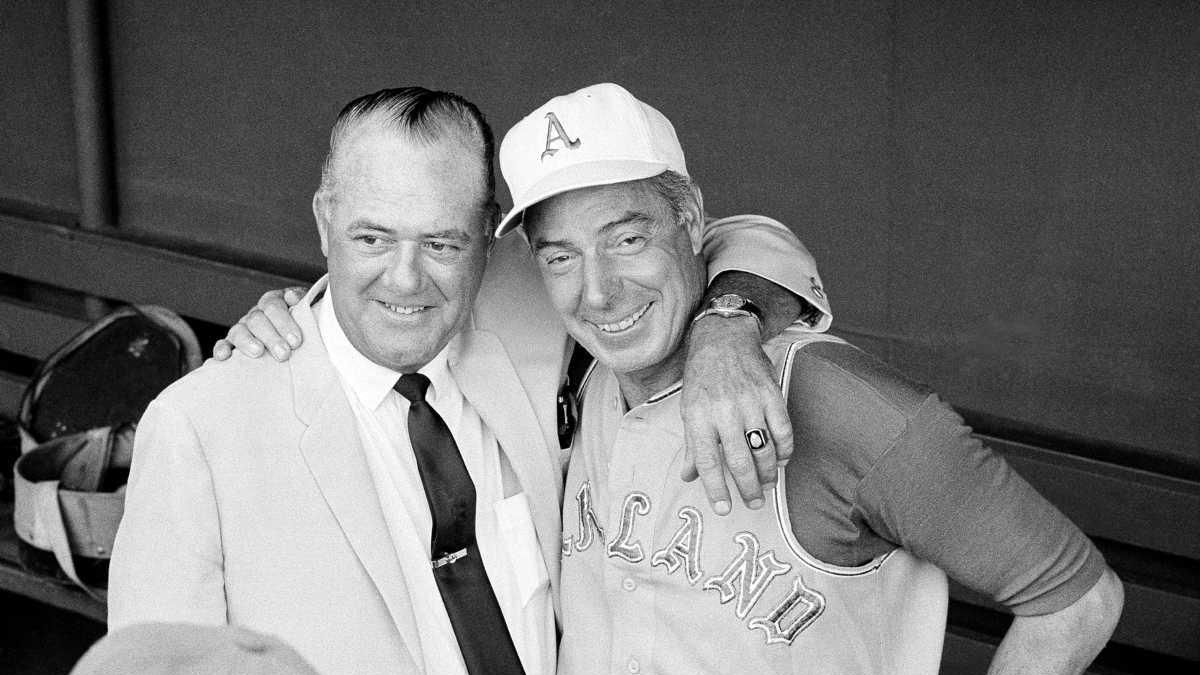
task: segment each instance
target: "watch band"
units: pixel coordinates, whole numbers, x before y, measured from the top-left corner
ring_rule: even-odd
[[[749,316],[755,319],[761,334],[763,327],[763,319],[761,310],[750,300],[740,295],[733,293],[727,293],[711,299],[699,313],[692,320],[692,324],[706,316],[717,315],[726,318]]]

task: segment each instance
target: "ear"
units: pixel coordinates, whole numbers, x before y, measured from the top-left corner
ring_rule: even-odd
[[[702,193],[698,185],[693,183],[691,187],[692,197],[687,200],[683,215],[684,221],[692,246],[694,254],[700,254],[702,250],[705,218]]]
[[[488,212],[485,224],[485,235],[487,243],[485,253],[486,259],[490,260],[491,255],[497,243],[496,231],[502,214],[501,213],[498,203],[493,200],[487,208]]]
[[[320,238],[321,249],[324,256],[328,258],[329,252],[328,242],[329,238],[329,215],[330,205],[328,195],[324,190],[318,189],[314,194],[312,202],[312,207],[314,218],[317,224]]]

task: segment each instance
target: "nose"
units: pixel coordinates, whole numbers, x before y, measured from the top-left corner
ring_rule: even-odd
[[[588,307],[595,309],[605,309],[609,307],[620,289],[620,280],[614,272],[613,265],[602,257],[598,256],[584,261],[583,270],[583,289],[584,301]]]
[[[421,264],[421,259],[417,246],[406,242],[398,247],[392,254],[384,274],[389,290],[399,294],[412,294],[420,290],[424,274]]]

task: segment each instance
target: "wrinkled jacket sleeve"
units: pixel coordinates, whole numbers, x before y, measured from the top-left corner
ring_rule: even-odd
[[[805,299],[821,313],[813,325],[814,330],[826,331],[832,320],[831,309],[813,257],[794,234],[783,224],[768,217],[753,215],[740,215],[722,218],[708,218],[703,238],[703,253],[707,261],[709,281],[723,271],[743,271],[767,279]]]
[[[190,421],[180,412],[157,401],[150,405],[137,428],[131,472],[127,488],[124,514],[118,531],[111,560],[108,601],[108,623],[110,631],[129,624],[152,621],[178,621],[208,624],[226,624],[226,609],[218,514],[210,470],[199,440]]]

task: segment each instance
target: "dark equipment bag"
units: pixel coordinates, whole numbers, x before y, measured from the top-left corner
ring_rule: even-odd
[[[42,362],[23,394],[18,422],[22,438],[22,454],[14,468],[14,525],[20,541],[20,561],[30,571],[75,583],[96,598],[103,597],[95,588],[107,587],[108,562],[124,505],[124,490],[132,455],[134,427],[150,401],[169,384],[201,364],[201,352],[195,336],[186,323],[171,311],[154,305],[120,308],[79,333]]]

